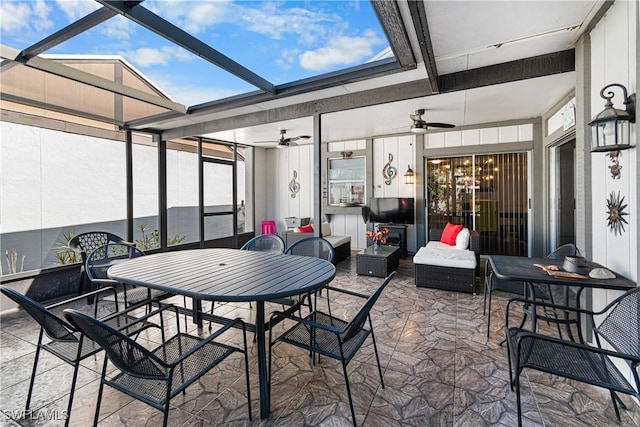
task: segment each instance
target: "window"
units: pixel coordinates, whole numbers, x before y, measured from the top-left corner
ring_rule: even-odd
[[[366,195],[366,176],[365,157],[356,157],[344,159],[329,159],[328,171],[329,191],[328,204],[331,206],[354,206],[365,205],[367,200]]]

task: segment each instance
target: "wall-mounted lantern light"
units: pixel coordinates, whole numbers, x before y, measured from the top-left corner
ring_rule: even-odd
[[[635,123],[635,106],[636,94],[628,96],[626,87],[620,84],[615,83],[605,86],[600,93],[601,97],[606,100],[605,109],[594,117],[589,124],[592,128],[592,152],[596,152],[617,151],[632,148],[635,144],[632,143],[630,133],[631,123]],[[624,99],[625,110],[615,109],[611,100],[614,96],[614,92],[609,90],[605,96],[605,91],[612,87],[618,87],[622,90]]]
[[[408,165],[408,168],[404,175],[404,183],[407,184],[413,184],[414,182],[414,172],[410,167],[410,165]]]

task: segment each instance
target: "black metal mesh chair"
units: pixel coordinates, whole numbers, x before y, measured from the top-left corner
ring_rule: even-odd
[[[483,314],[487,316],[487,339],[490,335],[492,291],[500,291],[510,293],[515,295],[524,296],[526,291],[526,284],[522,282],[515,282],[500,279],[493,274],[489,260],[485,262],[485,277]],[[545,258],[552,260],[562,260],[568,255],[578,255],[581,253],[574,244],[566,244],[559,247]],[[534,283],[532,287],[534,293],[533,298],[540,301],[550,301],[553,305],[554,301],[553,296],[549,285]],[[544,320],[557,320],[557,313],[554,311],[544,316]],[[556,322],[558,329],[559,336],[562,337],[559,323]],[[488,301],[488,312],[487,309],[487,299]]]
[[[327,240],[320,237],[309,237],[297,241],[287,248],[285,252],[287,254],[314,257],[324,259],[333,263],[335,256],[335,251],[332,245]]]
[[[352,319],[348,321],[315,310],[303,318],[279,312],[273,313],[271,317],[271,322],[288,319],[297,323],[274,340],[272,338],[272,329],[269,330],[269,384],[271,384],[271,369],[272,349],[274,345],[280,342],[290,344],[309,351],[313,354],[321,355],[341,361],[354,427],[356,424],[356,420],[347,372],[347,366],[369,335],[371,336],[382,387],[384,389],[384,382],[371,321],[370,312],[372,308],[384,289],[395,275],[395,270],[382,283],[372,295],[366,295],[338,288],[327,287],[328,292],[333,291],[367,299]],[[368,320],[368,329],[365,327]]]
[[[144,303],[149,303],[155,300],[167,298],[172,296],[171,294],[157,290],[144,287],[132,287],[121,284],[118,281],[108,278],[107,273],[108,268],[122,261],[139,257],[145,255],[144,252],[132,245],[121,243],[107,243],[93,250],[87,258],[85,268],[87,276],[94,288],[98,288],[106,286],[117,288],[121,288],[125,305],[127,307]]]
[[[285,243],[283,239],[279,236],[275,234],[263,234],[254,237],[246,243],[240,248],[243,250],[256,251],[272,253],[284,253],[285,249]]]
[[[74,310],[65,310],[65,315],[69,321],[103,348],[107,355],[103,367],[93,425],[97,425],[104,386],[105,384],[125,394],[141,401],[163,412],[163,426],[167,425],[170,400],[177,395],[233,353],[238,352],[244,354],[248,409],[251,420],[251,405],[246,334],[245,324],[239,319],[232,320],[206,338],[191,335],[179,332],[153,349],[148,349],[110,326],[92,317]],[[243,333],[244,349],[221,343],[215,341],[220,335],[240,323]],[[176,331],[180,331],[178,311],[174,306],[166,305],[151,314],[157,314],[174,308],[177,325]],[[107,361],[111,361],[117,368],[116,372],[107,377]]]
[[[88,255],[96,249],[108,243],[120,243],[135,246],[133,243],[127,242],[122,238],[112,233],[101,231],[93,231],[76,235],[68,242],[68,246],[75,251],[80,253],[82,261],[81,272],[78,294],[90,289],[89,288],[90,282],[88,281],[88,277],[86,276],[85,267]]]
[[[67,410],[67,417],[65,425],[69,424],[79,364],[83,360],[97,353],[101,348],[94,342],[88,339],[83,339],[82,334],[61,317],[54,312],[87,297],[87,293],[46,307],[26,296],[8,287],[0,287],[0,292],[15,302],[33,318],[41,326],[40,330],[26,402],[25,410],[29,411],[39,358],[41,349],[47,351],[70,365],[74,368]],[[127,334],[134,335],[149,327],[156,326],[151,323],[145,322],[130,326],[134,318],[128,310],[117,312],[117,299],[115,305],[115,311],[103,320],[113,327],[119,329],[124,328]],[[90,293],[94,296],[101,293],[113,293],[115,298],[115,288],[104,288]],[[97,303],[94,307],[94,318],[97,314]]]
[[[286,244],[282,238],[275,234],[262,234],[254,237],[244,244],[240,249],[244,250],[280,254],[284,253]],[[215,301],[211,301],[211,305],[210,314],[213,314],[215,305]],[[209,329],[212,329],[212,322],[209,322]],[[249,307],[252,308],[251,302],[249,302]]]
[[[313,236],[296,241],[286,249],[285,253],[292,255],[307,256],[319,258],[326,260],[334,264],[335,256],[335,251],[331,243],[324,238]],[[321,293],[322,289],[318,292]]]
[[[593,329],[597,347],[547,336],[515,327],[509,327],[509,313],[511,305],[527,304],[527,300],[519,298],[512,299],[507,306],[506,325],[511,387],[516,389],[518,418],[519,425],[522,425],[520,386],[519,376],[524,368],[529,368],[609,389],[617,417],[620,421],[619,404],[626,408],[615,392],[628,394],[640,399],[640,380],[638,374],[638,368],[640,364],[640,286],[627,292],[612,302],[602,310],[597,312],[538,302],[538,306],[545,305],[552,309],[569,310],[586,316]],[[634,382],[635,388],[620,371],[614,362],[625,362],[630,366]],[[596,327],[595,315],[605,315],[604,320]],[[602,339],[609,343],[613,349],[609,350],[602,348]]]

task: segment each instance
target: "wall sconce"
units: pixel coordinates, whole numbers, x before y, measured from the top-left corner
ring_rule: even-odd
[[[615,83],[605,86],[600,93],[601,97],[606,100],[605,109],[594,117],[594,118],[589,124],[592,128],[592,152],[618,151],[634,147],[633,146],[630,135],[630,123],[635,123],[635,103],[636,95],[627,96],[627,91],[626,87],[620,84]],[[612,87],[618,87],[622,89],[624,100],[625,110],[615,109],[611,100],[614,96],[614,92],[610,90],[605,96],[605,91]]]
[[[404,175],[404,183],[407,184],[413,184],[414,182],[414,172],[410,167],[410,165],[408,165],[408,168]]]

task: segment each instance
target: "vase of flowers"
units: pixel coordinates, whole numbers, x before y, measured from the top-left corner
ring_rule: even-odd
[[[375,231],[366,231],[365,236],[372,239],[374,248],[377,248],[379,242],[381,244],[386,244],[387,241],[385,236],[389,233],[389,229],[385,227],[381,227],[380,225],[375,225]]]

